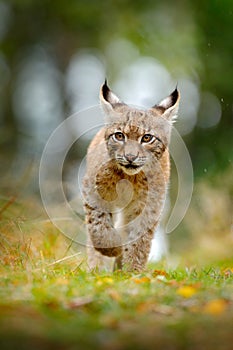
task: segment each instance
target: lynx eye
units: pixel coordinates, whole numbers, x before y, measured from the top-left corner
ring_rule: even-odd
[[[121,132],[117,132],[113,134],[113,137],[115,141],[117,141],[121,142],[125,140],[125,135]]]
[[[146,134],[142,137],[141,142],[142,143],[152,143],[155,139],[156,138],[152,135],[150,134]]]

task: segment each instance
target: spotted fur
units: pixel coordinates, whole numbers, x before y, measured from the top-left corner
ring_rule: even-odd
[[[151,242],[163,209],[169,180],[170,168],[169,153],[168,149],[172,122],[177,115],[179,100],[179,93],[176,89],[172,94],[150,109],[146,111],[135,109],[123,103],[119,99],[108,87],[106,83],[101,88],[100,97],[102,106],[106,116],[106,125],[99,131],[90,144],[87,155],[87,169],[83,184],[83,194],[88,236],[87,243],[88,263],[90,268],[103,267],[107,257],[114,258],[118,268],[124,268],[131,271],[140,271],[144,269],[147,261],[151,246]]]

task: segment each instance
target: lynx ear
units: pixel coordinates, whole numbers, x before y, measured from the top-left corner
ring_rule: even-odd
[[[180,94],[178,90],[177,91],[177,87],[169,96],[164,99],[158,104],[152,107],[152,110],[154,110],[162,116],[168,120],[174,122],[177,117],[178,110],[179,106]]]
[[[116,110],[118,106],[123,105],[125,104],[120,101],[120,100],[110,89],[107,84],[107,82],[105,79],[105,83],[101,86],[100,93],[100,100],[102,108],[105,113],[107,117],[115,117],[117,116],[117,112]]]

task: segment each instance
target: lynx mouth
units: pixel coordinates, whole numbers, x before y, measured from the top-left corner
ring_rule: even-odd
[[[143,163],[142,165],[130,164],[131,163],[125,164],[119,163],[120,166],[126,174],[131,175],[137,174],[137,173],[142,170],[140,169],[143,167]]]
[[[137,165],[128,163],[130,164],[122,164],[120,163],[121,166],[127,169],[132,170],[136,170],[142,167],[144,165]]]

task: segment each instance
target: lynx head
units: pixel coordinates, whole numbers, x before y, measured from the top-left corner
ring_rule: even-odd
[[[100,96],[101,104],[106,116],[107,126],[106,124],[105,139],[107,149],[111,159],[115,161],[118,167],[122,169],[127,175],[134,175],[141,171],[146,165],[151,163],[152,159],[160,159],[168,146],[170,138],[172,123],[175,119],[177,115],[180,95],[177,89],[159,103],[147,110],[136,109],[125,104],[111,91],[106,82],[101,86]]]

